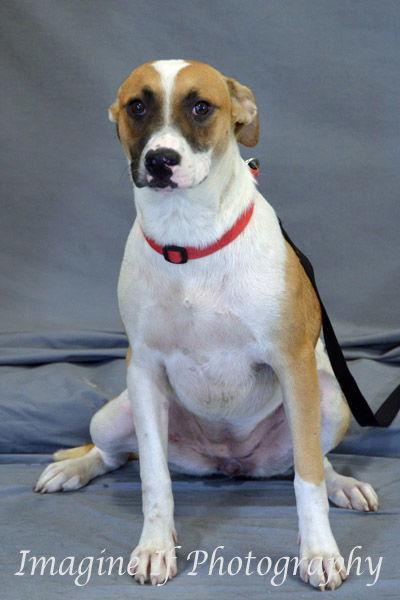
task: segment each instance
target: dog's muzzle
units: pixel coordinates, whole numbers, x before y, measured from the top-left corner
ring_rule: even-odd
[[[158,148],[155,150],[149,150],[144,157],[144,163],[148,176],[147,178],[149,187],[156,188],[165,188],[167,187],[174,188],[178,185],[171,179],[173,174],[173,168],[181,163],[181,157],[179,153],[172,149],[168,148]]]

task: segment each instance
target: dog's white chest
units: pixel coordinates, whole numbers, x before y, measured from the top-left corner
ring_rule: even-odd
[[[200,301],[191,301],[186,297],[181,307],[163,328],[164,338],[157,340],[162,352],[166,370],[170,383],[177,397],[188,409],[197,414],[212,415],[224,417],[241,415],[243,409],[242,404],[251,394],[257,382],[258,365],[262,363],[261,354],[256,337],[247,323],[237,315],[222,306],[207,306]],[[155,319],[154,326],[161,325],[164,316],[160,311],[160,320]],[[166,340],[171,341],[167,347]]]
[[[170,265],[152,250],[143,245],[143,236],[137,227],[128,241],[121,273],[119,291],[121,314],[129,329],[128,333],[137,359],[144,353],[162,364],[175,397],[191,412],[209,418],[238,419],[259,413],[275,390],[277,380],[268,365],[268,353],[274,350],[271,332],[280,316],[282,296],[284,292],[284,273],[285,255],[284,246],[275,215],[265,200],[261,199],[257,204],[252,222],[235,244],[207,258],[183,265]]]
[[[221,304],[211,306],[200,301],[192,301],[186,297],[180,302],[175,298],[173,311],[167,303],[154,302],[140,327],[144,337],[143,341],[147,348],[156,353],[163,364],[174,396],[189,410],[199,416],[210,418],[238,419],[260,411],[275,388],[276,380],[274,375],[265,363],[264,349],[258,339],[258,333],[251,322]]]

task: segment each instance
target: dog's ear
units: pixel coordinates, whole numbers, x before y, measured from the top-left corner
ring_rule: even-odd
[[[117,99],[109,108],[108,111],[108,117],[110,121],[115,123],[118,121],[119,109],[119,104]]]
[[[234,78],[225,78],[227,84],[231,95],[232,105],[232,117],[235,129],[235,134],[238,141],[244,145],[250,147],[257,144],[259,137],[259,123],[257,105],[253,94],[249,88],[239,83]]]

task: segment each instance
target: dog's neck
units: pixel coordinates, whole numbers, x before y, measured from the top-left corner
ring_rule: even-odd
[[[206,179],[195,188],[164,191],[147,188],[135,188],[135,201],[138,221],[144,233],[161,245],[172,244],[183,246],[205,247],[220,238],[233,224],[251,202],[254,196],[254,180],[247,166],[241,157],[236,143],[232,142],[228,152],[214,165]]]

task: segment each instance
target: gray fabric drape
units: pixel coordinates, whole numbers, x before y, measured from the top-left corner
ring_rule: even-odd
[[[68,576],[13,576],[19,566],[19,551],[29,547],[35,556],[97,556],[106,545],[108,555],[128,555],[138,538],[141,516],[137,465],[130,465],[75,494],[36,497],[30,489],[52,450],[89,441],[89,417],[107,400],[125,387],[123,358],[127,343],[118,312],[116,288],[123,247],[134,217],[129,170],[106,112],[121,82],[137,64],[161,58],[191,58],[206,62],[252,88],[259,103],[262,140],[256,149],[243,149],[243,158],[255,155],[262,161],[259,183],[295,243],[313,261],[320,292],[361,389],[375,410],[399,380],[399,131],[400,61],[399,44],[400,6],[397,1],[351,0],[203,0],[136,0],[56,1],[2,0],[0,7],[1,110],[0,325],[0,446],[3,520],[1,565],[5,599],[71,597],[77,588]],[[234,482],[218,478],[202,481],[179,477],[175,480],[178,532],[186,551],[225,545],[228,558],[247,551],[276,557],[295,554],[296,520],[292,484],[286,481]],[[395,544],[399,536],[399,417],[389,430],[360,430],[354,422],[335,459],[337,466],[376,485],[384,507],[378,515],[357,515],[333,508],[332,524],[344,554],[360,543],[363,555],[384,556],[381,577],[374,589],[380,598],[397,598],[399,570]],[[210,577],[188,577],[185,572],[162,589],[136,588],[128,578],[98,577],[81,590],[89,599],[129,596],[204,599],[216,590],[219,599],[233,596],[286,598],[292,593],[313,593],[292,576],[280,588],[253,577]],[[353,577],[335,594],[363,598],[370,576]]]

